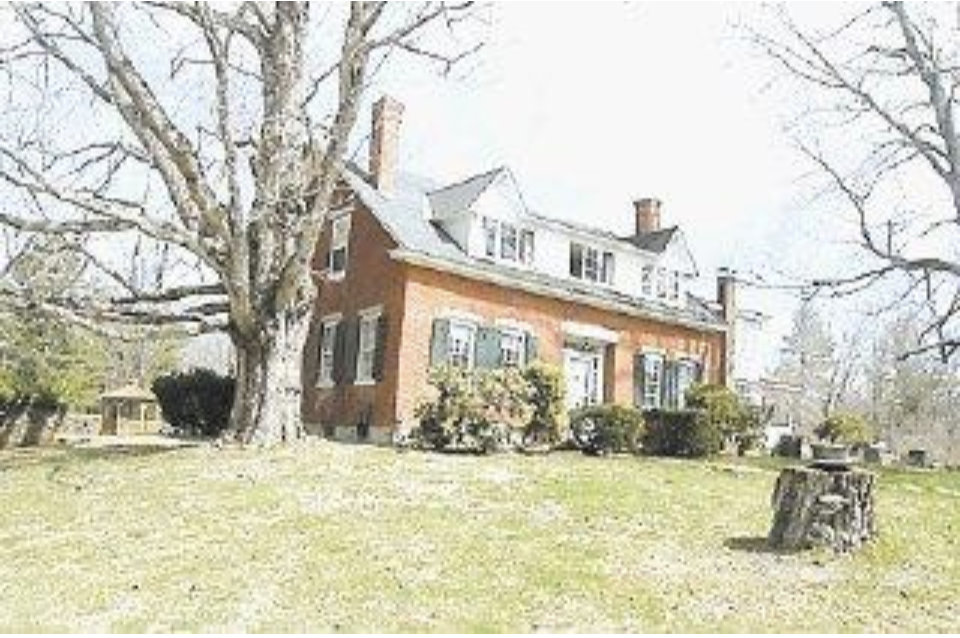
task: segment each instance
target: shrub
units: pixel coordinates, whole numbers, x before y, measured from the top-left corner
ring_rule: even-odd
[[[216,437],[228,427],[235,386],[234,380],[207,369],[194,369],[187,372],[173,373],[159,377],[152,383],[152,390],[157,397],[163,417],[175,429],[186,434]]]
[[[635,408],[612,404],[580,408],[571,413],[570,424],[572,437],[578,448],[586,454],[598,455],[616,452],[637,452],[644,430],[644,421],[642,413]]]
[[[468,370],[447,366],[441,366],[431,371],[429,380],[436,392],[435,397],[418,405],[416,415],[419,421],[419,426],[415,435],[423,446],[437,450],[455,450],[486,453],[500,448],[517,445],[530,420],[532,412],[530,388],[519,370],[511,368],[487,370]]]
[[[722,447],[723,437],[716,423],[709,418],[705,410],[652,410],[645,413],[647,428],[643,443],[644,450],[651,455],[690,458],[707,456],[718,453]]]
[[[830,416],[816,428],[815,433],[820,439],[834,443],[854,445],[863,445],[873,442],[875,435],[873,429],[866,419],[860,415],[852,413],[841,413]]]
[[[535,362],[523,369],[523,375],[530,387],[530,399],[532,406],[532,414],[524,432],[524,440],[528,443],[540,442],[552,445],[564,440],[567,436],[568,423],[565,401],[565,391],[562,372],[558,367],[540,362]]]
[[[702,411],[709,427],[719,433],[721,440],[721,447],[726,443],[734,445],[740,453],[759,444],[763,438],[761,412],[744,403],[737,394],[725,386],[713,384],[703,384],[692,386],[686,395],[686,404],[688,409]]]

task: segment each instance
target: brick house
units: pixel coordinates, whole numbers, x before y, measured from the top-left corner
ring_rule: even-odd
[[[381,441],[414,425],[414,408],[426,392],[429,367],[442,363],[466,366],[523,365],[535,357],[563,368],[569,406],[613,401],[647,407],[682,405],[684,390],[694,381],[727,382],[733,343],[727,320],[735,315],[733,279],[724,273],[718,279],[718,301],[706,301],[687,292],[698,272],[680,228],[661,226],[661,203],[654,199],[639,199],[630,214],[633,232],[623,235],[547,217],[530,210],[508,168],[497,168],[445,186],[398,171],[397,162],[402,105],[385,97],[374,106],[369,170],[351,166],[344,176],[341,203],[321,237],[314,265],[320,291],[313,334],[306,350],[304,416],[310,430]]]

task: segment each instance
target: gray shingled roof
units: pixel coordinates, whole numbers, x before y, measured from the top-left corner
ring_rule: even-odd
[[[655,231],[636,234],[632,236],[620,238],[643,250],[650,252],[660,253],[664,251],[678,230],[678,226],[674,226]]]
[[[351,166],[345,173],[346,181],[364,205],[379,221],[401,250],[454,266],[471,269],[516,281],[610,303],[626,305],[640,311],[648,312],[664,319],[719,324],[718,316],[708,306],[706,302],[689,294],[686,308],[678,308],[655,301],[632,296],[572,279],[554,277],[536,272],[514,268],[489,260],[470,257],[432,221],[431,203],[436,193],[452,190],[448,188],[437,189],[431,180],[403,173],[399,175],[393,192],[387,198],[370,184],[364,171]],[[477,194],[478,197],[502,169],[497,169],[453,185],[455,190],[463,190],[446,201],[450,202],[456,197],[468,198],[480,183],[488,182]]]
[[[504,172],[505,168],[501,167],[466,179],[462,181],[433,191],[427,195],[435,218],[442,218],[450,214],[467,211],[495,180]]]

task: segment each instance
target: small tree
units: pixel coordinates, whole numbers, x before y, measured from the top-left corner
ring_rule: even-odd
[[[762,425],[759,413],[751,409],[730,389],[721,385],[705,384],[693,386],[687,393],[686,398],[688,408],[702,411],[707,427],[717,431],[724,442],[735,445],[740,454],[747,449],[756,445],[762,437]]]
[[[566,438],[568,423],[565,401],[565,391],[562,373],[558,367],[541,362],[535,362],[523,369],[523,375],[530,387],[533,412],[523,437],[527,442],[538,441],[554,444]]]
[[[831,416],[824,420],[814,433],[821,439],[833,443],[853,445],[864,445],[870,443],[874,440],[874,432],[872,426],[861,415],[853,413],[839,413]]]

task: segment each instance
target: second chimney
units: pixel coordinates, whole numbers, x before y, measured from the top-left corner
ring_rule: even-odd
[[[636,221],[636,235],[653,232],[661,229],[661,207],[662,203],[659,199],[651,198],[643,198],[634,202]]]
[[[399,132],[404,108],[403,104],[390,97],[385,95],[374,104],[372,114],[372,132],[369,156],[369,170],[374,184],[379,191],[385,194],[391,192],[395,187],[399,148]]]

